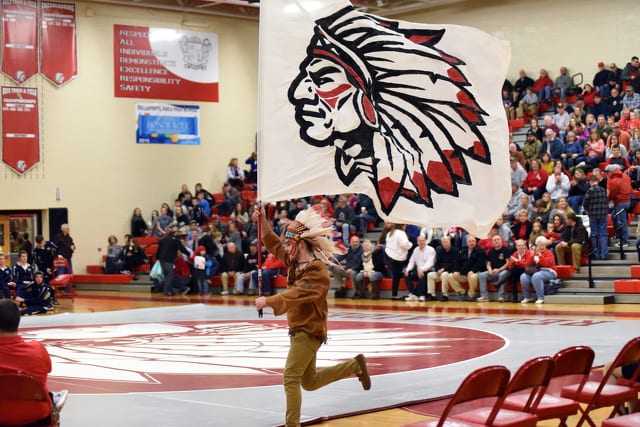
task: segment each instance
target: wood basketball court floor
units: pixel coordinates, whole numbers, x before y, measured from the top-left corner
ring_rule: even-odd
[[[74,303],[64,298],[54,314],[22,318],[21,331],[25,338],[45,341],[55,364],[48,386],[53,390],[68,389],[72,392],[61,418],[63,426],[142,425],[173,426],[271,426],[281,424],[285,406],[280,374],[287,352],[286,320],[266,310],[263,320],[256,317],[252,297],[169,297],[119,292],[83,291]],[[450,395],[469,372],[484,365],[502,364],[515,371],[522,362],[536,356],[551,355],[562,348],[580,343],[594,347],[597,366],[613,358],[621,346],[640,331],[640,306],[623,304],[597,306],[438,302],[419,302],[330,299],[329,341],[318,354],[318,367],[327,366],[363,352],[369,360],[373,389],[365,393],[354,377],[303,395],[303,421],[329,427],[398,426],[428,418],[440,411],[438,404],[414,404]],[[552,420],[538,424],[542,426],[558,425]]]

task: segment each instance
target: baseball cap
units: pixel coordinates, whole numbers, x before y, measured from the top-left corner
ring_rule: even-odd
[[[527,131],[527,136],[536,135],[534,131],[530,130]]]

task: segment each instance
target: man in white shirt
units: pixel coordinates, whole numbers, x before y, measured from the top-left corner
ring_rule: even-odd
[[[426,294],[426,286],[427,274],[434,266],[436,258],[436,253],[434,248],[426,244],[426,239],[424,235],[420,234],[417,239],[418,246],[413,251],[405,270],[405,280],[409,293],[405,300],[408,301],[425,301],[427,300],[432,301],[436,300],[436,295]],[[417,286],[414,284],[417,279]]]

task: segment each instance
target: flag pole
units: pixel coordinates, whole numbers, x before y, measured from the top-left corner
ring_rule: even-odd
[[[262,208],[262,203],[257,201],[256,208],[258,211],[258,227],[257,250],[257,256],[258,254],[257,265],[258,268],[257,273],[258,298],[263,297],[262,286],[262,239],[261,235]],[[258,317],[261,318],[263,317],[263,309],[258,310]]]

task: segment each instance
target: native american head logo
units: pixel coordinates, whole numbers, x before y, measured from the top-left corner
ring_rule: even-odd
[[[458,185],[472,185],[467,161],[491,164],[489,147],[480,129],[485,123],[486,112],[477,103],[473,87],[465,75],[465,62],[437,47],[446,35],[446,31],[411,27],[410,23],[386,20],[357,12],[351,7],[346,7],[332,15],[318,20],[299,73],[289,88],[288,97],[294,107],[301,138],[313,147],[335,147],[335,170],[342,183],[348,186],[363,173],[372,181],[383,212],[388,215],[401,197],[428,207],[433,208],[431,191],[458,197]]]

